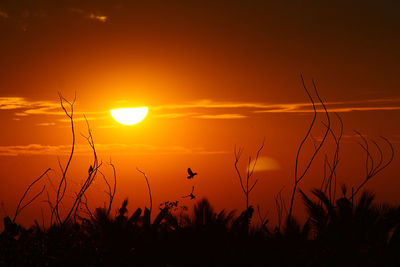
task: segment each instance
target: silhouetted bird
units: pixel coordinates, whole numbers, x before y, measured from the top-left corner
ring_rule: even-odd
[[[93,168],[90,164],[90,167],[88,171],[89,172],[89,176],[93,171]]]
[[[195,198],[196,198],[194,194],[193,196],[194,189],[194,187],[193,185],[191,193],[188,195],[181,197],[184,198],[190,197],[191,200]]]
[[[198,174],[196,172],[192,172],[191,167],[190,169],[189,167],[187,171],[188,173],[187,179],[191,179],[194,178],[195,174],[196,175]]]

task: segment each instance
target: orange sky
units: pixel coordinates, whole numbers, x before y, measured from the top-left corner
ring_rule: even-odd
[[[150,179],[155,205],[167,200],[180,200],[189,205],[193,203],[180,197],[190,192],[194,181],[196,197],[207,197],[219,208],[243,209],[244,201],[234,169],[234,144],[245,147],[245,155],[254,154],[265,136],[266,143],[261,155],[271,168],[254,172],[259,182],[250,201],[254,205],[258,204],[274,217],[274,195],[285,185],[284,196],[288,197],[291,189],[296,150],[312,118],[312,108],[301,85],[300,72],[311,87],[311,77],[316,79],[320,92],[330,111],[338,112],[344,121],[342,158],[338,173],[338,184],[359,185],[364,174],[364,155],[353,132],[353,128],[372,138],[383,135],[389,138],[398,153],[400,140],[399,116],[400,112],[400,49],[400,23],[397,16],[400,5],[391,1],[341,1],[330,4],[319,1],[294,1],[290,4],[282,1],[150,1],[141,4],[129,1],[40,1],[1,1],[0,7],[0,119],[2,126],[0,137],[0,199],[9,215],[13,213],[19,198],[28,184],[49,166],[56,170],[47,177],[56,185],[60,175],[56,156],[65,164],[71,143],[69,124],[59,105],[58,91],[71,100],[76,92],[77,152],[70,171],[71,186],[68,190],[70,198],[86,174],[90,162],[89,147],[80,133],[86,134],[83,113],[88,117],[100,158],[106,163],[111,158],[117,168],[118,182],[116,205],[125,197],[129,198],[133,207],[147,205],[146,184],[136,166],[146,172]],[[369,184],[380,200],[399,204],[400,183],[398,179],[399,163],[397,156],[391,166]],[[133,126],[124,126],[114,121],[109,114],[110,108],[148,106],[149,114],[143,122]],[[331,138],[301,186],[306,190],[320,185],[323,153],[333,154]],[[103,182],[99,179],[91,190],[92,206],[101,205],[105,197]],[[21,215],[21,220],[32,219],[41,207],[47,213],[47,205],[40,201]],[[192,183],[185,179],[187,166],[200,173]],[[313,136],[321,138],[323,129],[319,120]],[[308,142],[305,152],[311,152],[312,144]],[[105,164],[104,171],[110,175],[112,170]],[[241,167],[244,171],[247,160],[244,156]],[[47,181],[49,193],[53,190]]]

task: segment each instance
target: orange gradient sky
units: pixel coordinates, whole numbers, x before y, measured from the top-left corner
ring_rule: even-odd
[[[400,49],[400,22],[398,18],[400,4],[389,1],[322,1],[137,1],[1,1],[0,7],[0,200],[4,203],[2,212],[13,213],[20,197],[28,184],[48,167],[55,169],[44,181],[50,194],[54,194],[51,184],[56,185],[60,178],[57,157],[65,165],[71,145],[71,133],[68,120],[60,107],[58,92],[71,101],[76,91],[75,117],[77,138],[76,152],[69,175],[70,181],[66,196],[72,199],[74,192],[86,176],[91,160],[89,146],[81,134],[87,134],[83,114],[89,119],[99,158],[106,163],[111,158],[117,169],[118,181],[115,209],[123,198],[129,197],[131,208],[148,204],[146,183],[136,167],[146,172],[150,180],[155,205],[167,200],[178,200],[187,205],[194,204],[181,196],[189,194],[194,184],[196,197],[207,197],[217,208],[244,209],[244,200],[234,168],[234,145],[245,147],[241,168],[245,172],[248,153],[254,154],[265,136],[265,147],[261,154],[263,162],[253,175],[260,180],[249,201],[274,217],[274,196],[284,186],[283,195],[288,199],[292,185],[296,151],[312,118],[312,107],[301,85],[301,72],[311,89],[311,77],[316,80],[320,93],[330,111],[339,113],[345,123],[341,161],[338,171],[338,184],[358,185],[363,179],[365,157],[353,129],[377,140],[380,135],[387,137],[398,153],[400,140]],[[399,160],[397,156],[387,170],[371,181],[367,187],[375,191],[379,200],[400,204]],[[136,125],[128,126],[117,123],[110,115],[109,109],[148,106],[149,112],[145,120]],[[323,154],[333,155],[333,141],[330,137],[300,188],[308,190],[321,184]],[[97,179],[90,191],[89,206],[103,205],[106,198],[104,181]],[[20,220],[32,220],[41,208],[48,213],[47,203],[39,201],[21,214]],[[319,115],[318,126],[312,135],[317,139],[322,137],[323,128]],[[186,179],[188,166],[199,173],[192,182]],[[103,171],[111,178],[111,168],[105,163]],[[312,143],[307,143],[304,158],[313,148]],[[336,130],[339,124],[334,120],[333,124]]]

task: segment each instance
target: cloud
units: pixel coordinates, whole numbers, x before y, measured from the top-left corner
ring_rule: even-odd
[[[197,113],[191,112],[193,113],[188,112],[190,113],[171,113],[159,114],[155,114],[154,117],[159,118],[174,118],[189,117],[197,115],[199,115],[202,113]]]
[[[0,97],[0,110],[15,110],[14,115],[18,117],[26,117],[32,115],[45,115],[60,116],[65,117],[65,114],[61,107],[59,102],[51,101],[35,101],[29,100],[25,98],[19,97]],[[75,116],[74,121],[80,121],[85,119],[82,117],[78,117],[76,116],[88,115],[92,115],[87,117],[88,120],[107,118],[105,115],[108,111],[90,111],[80,112],[74,111]],[[69,122],[69,119],[59,119],[59,121],[64,122]]]
[[[45,123],[41,123],[35,124],[38,126],[53,126],[57,123],[51,122],[43,122]]]
[[[184,113],[186,112],[183,112],[179,113],[171,113],[159,114],[155,114],[154,117],[159,118],[179,118],[186,117],[200,119],[240,119],[245,118],[248,116],[241,114],[208,114],[196,112],[190,112]]]
[[[8,13],[5,12],[0,10],[0,18],[4,18],[5,19],[9,18],[9,17]]]
[[[107,16],[101,15],[97,15],[93,13],[92,12],[89,16],[90,20],[91,19],[97,20],[101,22],[106,22],[108,18]]]
[[[379,107],[375,106],[359,107],[336,107],[330,108],[328,103],[326,105],[329,112],[343,113],[357,111],[395,111],[400,110],[400,106],[389,106]],[[314,108],[299,108],[296,107],[288,109],[284,109],[258,110],[254,112],[256,113],[307,113],[314,112]],[[322,106],[320,104],[316,109],[317,112],[325,112]]]
[[[26,116],[32,114],[53,114],[58,115],[64,113],[61,111],[55,111],[56,109],[60,109],[60,105],[58,102],[48,101],[31,101],[21,97],[0,97],[0,110],[21,110],[14,115],[21,116]]]
[[[214,108],[218,109],[225,108],[263,108],[267,106],[278,106],[276,105],[266,105],[261,103],[243,102],[219,102],[211,100],[201,100],[196,102],[185,104],[177,104],[167,105],[155,106],[151,108],[155,110],[174,109],[194,109],[198,108],[201,109],[205,108],[209,109]]]
[[[73,119],[75,123],[76,122],[89,120],[88,121],[103,119],[109,118],[106,116],[97,116],[99,117],[89,116],[90,117],[84,116],[86,117],[78,117]],[[64,119],[61,119],[57,121],[63,122],[70,123],[70,119],[68,118]],[[99,113],[95,113],[98,114],[102,114],[106,112],[97,112]],[[85,114],[87,114],[86,112]]]
[[[210,115],[202,115],[194,116],[194,118],[205,119],[240,119],[248,117],[246,115],[238,114],[212,114]]]
[[[180,146],[158,146],[142,144],[120,144],[116,143],[114,144],[95,144],[98,155],[105,154],[128,154],[130,155],[137,154],[141,155],[146,154],[199,154],[222,154],[229,153],[228,151],[218,150],[209,150],[202,147],[188,148]],[[71,150],[71,145],[54,145],[32,144],[26,145],[18,145],[0,146],[0,156],[37,155],[68,155]],[[92,152],[88,144],[76,144],[75,149],[75,154],[80,155],[90,155]]]
[[[0,146],[0,156],[8,156],[29,155],[58,155],[65,154],[67,153],[66,148],[67,150],[67,146],[56,146],[48,145],[34,144],[30,144],[28,145],[24,145],[4,146]]]
[[[228,109],[240,109],[244,111],[249,111],[255,113],[305,113],[314,112],[312,103],[301,102],[299,103],[285,103],[271,104],[251,102],[220,102],[209,100],[203,100],[187,104],[169,105],[164,105],[152,107],[150,108],[155,111],[172,110],[178,111],[169,114],[179,114],[181,110]],[[392,98],[390,99],[371,99],[351,101],[346,101],[326,102],[325,104],[329,111],[344,113],[342,112],[365,111],[395,111],[400,110],[400,98]],[[323,106],[319,103],[314,103],[318,112],[323,112]],[[196,117],[208,118],[211,115],[204,111]],[[236,116],[232,116],[232,118],[247,117],[247,116],[243,114],[235,113]],[[185,113],[189,113],[186,110]]]
[[[171,119],[178,118],[215,119],[243,119],[251,116],[251,114],[274,113],[309,113],[314,111],[311,103],[302,102],[294,103],[282,103],[274,104],[251,102],[221,102],[209,100],[201,100],[196,102],[186,104],[150,106],[151,115],[155,118],[167,118]],[[15,110],[14,116],[20,117],[34,115],[41,115],[66,116],[60,107],[60,103],[55,101],[34,101],[21,97],[0,97],[0,110]],[[391,112],[400,110],[400,98],[392,98],[388,99],[371,99],[352,101],[346,101],[326,102],[325,104],[330,112],[346,113],[351,112],[365,112],[380,111]],[[77,117],[84,114],[89,115],[88,120],[108,119],[108,110],[92,111],[79,112],[75,111],[75,121],[83,120],[83,118]],[[316,103],[317,112],[324,112],[323,108],[320,103]],[[70,122],[66,117],[58,120],[64,122]]]
[[[85,19],[86,18],[99,21],[104,23],[105,22],[108,20],[108,16],[106,16],[97,11],[86,10],[77,8],[71,8],[70,11],[74,13],[82,15]]]
[[[270,157],[265,157],[265,156],[263,157],[259,157],[256,164],[254,168],[254,172],[266,171],[279,170],[280,168],[280,166],[278,162],[274,159]],[[249,166],[253,166],[255,162],[255,159],[253,159],[250,164]]]

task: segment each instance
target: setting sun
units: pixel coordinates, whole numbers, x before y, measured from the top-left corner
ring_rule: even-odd
[[[175,1],[39,0],[0,0],[0,221],[0,266],[255,266],[400,266],[400,0],[343,0],[329,1],[229,0]]]
[[[146,116],[148,112],[148,107],[140,107],[138,108],[128,108],[114,109],[110,110],[111,116],[118,122],[125,125],[133,125],[138,123],[142,121]]]

